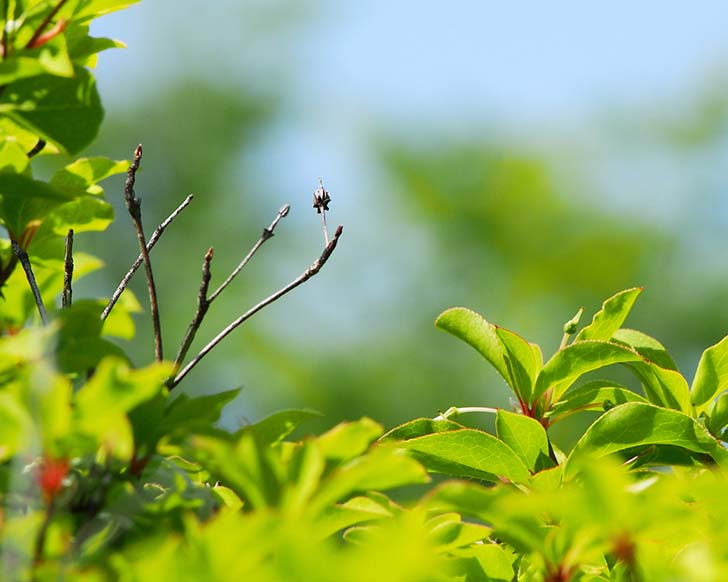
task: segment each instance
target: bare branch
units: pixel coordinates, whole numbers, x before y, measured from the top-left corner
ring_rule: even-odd
[[[145,268],[145,272],[147,280],[154,332],[155,357],[157,361],[163,361],[163,352],[159,308],[151,263],[147,249],[147,245],[143,229],[141,213],[141,199],[136,196],[134,190],[135,178],[142,156],[142,148],[141,144],[135,149],[133,160],[127,172],[127,178],[125,182],[124,191],[126,205],[135,227]]]
[[[211,294],[208,300],[211,303],[232,281],[246,265],[261,246],[268,240],[274,236],[274,231],[278,223],[283,218],[290,212],[290,205],[286,204],[279,209],[276,216],[269,226],[263,229],[261,236],[248,253],[222,284]]]
[[[62,308],[70,308],[72,301],[72,283],[74,264],[72,252],[73,252],[73,239],[74,233],[73,229],[69,229],[65,241],[64,271],[64,275],[62,297]]]
[[[107,305],[101,315],[101,319],[105,320],[115,305],[134,274],[144,261],[143,256],[141,252],[117,287]],[[185,199],[153,232],[146,246],[147,252],[151,251],[167,227],[189,204],[193,200],[193,195],[189,194]]]
[[[328,242],[319,258],[306,269],[300,276],[259,303],[244,313],[226,327],[201,350],[168,384],[170,389],[174,388],[198,363],[228,335],[240,325],[261,310],[308,280],[319,272],[333,252],[343,231],[343,226],[339,225],[332,239]]]
[[[20,262],[25,272],[27,279],[32,291],[43,325],[48,325],[48,319],[45,307],[34,275],[32,269],[28,255],[25,249],[16,241],[12,239],[11,243],[14,254]]]
[[[27,152],[27,157],[32,158],[38,154],[44,149],[46,145],[46,141],[41,138],[39,138],[35,145],[34,145],[32,149]]]
[[[175,360],[175,371],[179,368],[189,349],[209,307],[211,300],[207,296],[211,275],[210,267],[213,256],[213,249],[211,246],[205,255],[202,268],[202,276],[200,288],[198,296],[198,306],[195,315],[190,323],[182,341]]]

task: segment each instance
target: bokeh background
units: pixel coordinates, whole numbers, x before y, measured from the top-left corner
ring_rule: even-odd
[[[558,347],[563,323],[582,305],[590,315],[608,295],[636,284],[647,287],[627,323],[661,339],[690,378],[700,352],[728,331],[728,131],[726,6],[717,0],[693,5],[619,1],[597,6],[576,2],[525,3],[455,2],[215,1],[146,0],[128,10],[102,18],[93,32],[125,40],[129,49],[102,54],[97,76],[108,116],[91,153],[126,159],[139,141],[146,149],[138,186],[150,231],[190,192],[197,200],[167,232],[154,252],[166,351],[172,355],[195,308],[202,255],[214,245],[213,283],[223,280],[285,201],[293,208],[276,233],[209,313],[196,342],[198,348],[238,314],[304,270],[322,249],[320,222],[310,203],[319,176],[334,197],[328,222],[346,226],[338,250],[319,275],[239,329],[188,376],[180,388],[195,395],[243,386],[240,396],[226,411],[224,422],[233,427],[286,407],[309,407],[323,412],[322,426],[367,414],[389,426],[417,416],[432,416],[452,405],[508,405],[506,386],[471,349],[433,327],[434,318],[448,306],[465,305],[543,345],[547,355]],[[137,252],[135,239],[122,205],[120,181],[108,184],[107,195],[118,209],[111,235],[78,237],[77,245],[102,256],[108,268],[86,280],[76,292],[109,294]],[[153,356],[149,318],[141,315],[137,340],[129,346],[137,365]],[[146,306],[142,278],[133,287]]]

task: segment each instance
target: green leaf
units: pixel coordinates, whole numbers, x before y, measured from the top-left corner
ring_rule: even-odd
[[[54,143],[71,154],[75,154],[89,144],[97,133],[104,115],[94,79],[85,68],[76,67],[74,76],[70,78],[42,75],[18,81],[7,86],[1,100],[8,105],[7,111],[12,118],[49,141]]]
[[[724,428],[728,425],[728,392],[725,392],[716,399],[711,402],[706,411],[705,414],[707,418],[706,426],[711,433],[718,438],[720,438]]]
[[[465,428],[463,425],[448,419],[438,419],[420,418],[408,422],[392,429],[380,437],[380,442],[385,442],[407,440],[421,436]]]
[[[538,400],[547,390],[552,389],[552,401],[557,401],[576,380],[585,373],[614,364],[627,362],[642,361],[640,355],[629,348],[607,342],[587,340],[574,343],[559,351],[547,362],[537,377],[532,401]]]
[[[102,322],[100,318],[100,314],[103,308],[98,302],[91,300],[81,300],[74,303],[70,308],[61,310],[59,314],[61,325],[58,338],[57,356],[60,369],[67,373],[85,373],[97,366],[102,359],[112,355],[122,359],[126,357],[123,351],[117,346],[107,340],[101,338]]]
[[[491,324],[478,314],[466,308],[453,308],[445,311],[437,318],[435,325],[468,343],[489,361],[522,400],[528,400],[532,389],[533,381],[541,365],[537,351],[525,340],[516,334]]]
[[[29,159],[25,149],[16,139],[10,138],[2,138],[0,141],[0,173],[19,174],[25,172],[29,165]]]
[[[257,442],[261,445],[272,445],[282,441],[294,431],[299,425],[308,420],[322,415],[316,411],[303,409],[291,409],[277,412],[266,418],[254,424],[241,429],[240,433],[249,433],[254,436]]]
[[[526,465],[511,447],[495,437],[485,432],[473,429],[461,429],[461,430],[439,433],[416,438],[399,443],[399,446],[408,450],[431,471],[457,476],[479,479],[496,482],[502,477],[515,482],[525,482],[531,475]]]
[[[105,230],[114,219],[114,209],[110,204],[98,198],[87,196],[61,205],[54,210],[47,218],[50,223],[50,227],[55,234],[65,236],[70,228],[76,233]]]
[[[639,446],[666,444],[709,455],[718,463],[724,466],[728,465],[728,451],[699,423],[683,413],[645,403],[632,402],[620,405],[607,412],[591,425],[577,443],[567,461],[564,474],[567,478],[573,472],[574,460],[588,452],[597,456],[602,456]]]
[[[50,184],[59,190],[73,196],[79,196],[87,194],[98,195],[103,194],[103,189],[96,184],[111,176],[127,172],[130,163],[125,160],[117,161],[102,157],[92,157],[90,158],[80,158],[68,165],[56,171],[51,178]]]
[[[350,496],[354,493],[372,490],[385,490],[406,485],[425,483],[429,480],[423,467],[403,452],[387,445],[380,445],[365,455],[356,458],[335,469],[322,482],[320,488],[309,504],[308,509],[312,515],[317,515],[328,506]]]
[[[19,80],[46,74],[63,77],[73,77],[73,66],[69,57],[64,35],[58,35],[37,49],[22,49],[11,53],[9,58],[0,61],[0,85],[8,85]]]
[[[164,382],[172,372],[172,363],[159,363],[137,370],[130,370],[123,361],[113,358],[107,358],[99,363],[93,376],[76,394],[74,413],[77,424],[84,433],[95,438],[101,447],[113,455],[125,460],[131,459],[134,442],[131,425],[126,414],[141,404],[151,400],[161,392]]]
[[[613,342],[628,346],[637,352],[645,359],[650,361],[663,368],[677,370],[677,366],[665,348],[659,341],[652,337],[637,330],[623,328],[616,331],[612,338]]]
[[[705,350],[701,356],[690,391],[690,398],[693,405],[698,407],[698,411],[718,394],[728,389],[728,336],[721,341]]]
[[[643,290],[643,288],[634,288],[620,292],[608,299],[604,302],[601,309],[595,314],[591,323],[580,331],[575,340],[577,342],[587,340],[594,340],[609,341],[625,320],[638,296]]]
[[[180,393],[175,399],[168,399],[166,408],[157,430],[157,439],[165,435],[180,433],[184,436],[191,434],[207,434],[221,416],[223,408],[239,394],[240,389],[239,388],[212,394],[192,397],[185,393]]]
[[[583,410],[600,410],[605,411],[617,405],[629,402],[646,402],[644,397],[625,387],[609,381],[597,380],[572,388],[557,402],[553,406],[551,410],[547,412],[547,417],[557,417],[573,411]]]
[[[241,500],[233,491],[227,487],[217,484],[212,487],[212,491],[216,494],[222,503],[229,509],[233,511],[236,511],[242,508],[243,504]]]
[[[538,471],[554,465],[549,456],[547,433],[541,423],[532,418],[500,409],[496,415],[496,435],[517,454],[531,472]]]
[[[15,237],[19,237],[30,222],[41,220],[57,206],[68,201],[72,198],[68,196],[42,181],[37,181],[24,175],[3,173],[0,177],[0,217]]]
[[[654,404],[686,412],[691,411],[689,390],[686,379],[677,371],[662,368],[650,362],[642,361],[627,364],[627,368],[631,370],[641,381],[647,399]]]
[[[140,1],[138,0],[84,0],[80,5],[78,10],[74,15],[74,20],[81,22],[86,22],[96,18],[128,7]]]
[[[458,551],[455,555],[462,556],[472,556],[476,558],[488,581],[511,581],[514,577],[514,572],[513,563],[515,559],[515,555],[507,552],[499,545],[491,543],[486,543],[475,545],[463,550]]]
[[[364,417],[358,421],[341,423],[319,437],[317,441],[322,452],[327,459],[345,461],[353,458],[365,452],[373,441],[383,433],[383,427],[369,418]]]
[[[6,462],[19,452],[27,449],[32,441],[34,432],[33,420],[29,412],[12,392],[4,390],[0,392],[0,462]]]

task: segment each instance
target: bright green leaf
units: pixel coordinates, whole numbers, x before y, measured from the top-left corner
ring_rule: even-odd
[[[647,399],[654,404],[686,412],[691,410],[689,390],[687,382],[679,371],[661,368],[649,361],[627,363],[627,368],[631,370],[641,381]]]
[[[708,454],[721,465],[728,465],[728,451],[699,423],[683,413],[645,403],[632,402],[615,407],[595,421],[577,443],[567,462],[564,476],[569,476],[569,469],[573,474],[574,459],[587,452],[599,457],[637,446],[665,444],[680,447],[695,452]]]
[[[530,471],[537,471],[554,465],[549,457],[548,440],[546,432],[541,423],[532,418],[500,409],[496,414],[496,428],[497,436],[513,450],[521,459]]]
[[[18,81],[7,86],[2,98],[10,107],[9,113],[12,118],[49,141],[53,142],[71,154],[76,153],[88,145],[96,135],[103,117],[103,113],[95,81],[89,72],[76,66],[74,78],[67,78],[42,75]]]
[[[439,433],[416,438],[399,443],[399,446],[408,450],[430,470],[456,476],[473,478],[496,482],[502,477],[515,482],[524,482],[529,478],[530,472],[525,464],[512,448],[497,438],[483,431],[472,429],[461,430]]]
[[[129,166],[129,162],[125,160],[117,161],[102,157],[93,157],[91,158],[80,158],[55,172],[50,180],[50,184],[59,190],[74,196],[89,194],[97,195],[102,193],[102,189],[96,185],[108,177],[126,172]]]
[[[533,402],[551,388],[553,401],[558,401],[561,396],[579,377],[588,372],[618,363],[641,361],[641,356],[629,348],[606,342],[589,340],[574,343],[556,353],[544,366],[536,381],[533,397]]]
[[[703,405],[728,388],[728,336],[721,341],[705,350],[701,356],[690,391],[690,396],[692,404],[700,409]]]
[[[369,418],[364,417],[358,421],[341,423],[319,437],[317,441],[322,452],[326,458],[339,461],[346,461],[364,453],[371,443],[383,433],[383,427]]]
[[[663,368],[677,370],[677,366],[665,348],[659,341],[654,338],[637,330],[623,328],[616,331],[612,338],[613,342],[622,344],[631,348],[637,352],[645,359],[650,361]]]
[[[605,380],[597,380],[572,388],[557,402],[553,406],[551,410],[547,413],[547,417],[557,417],[573,411],[586,410],[598,410],[605,411],[617,405],[629,402],[646,402],[645,398],[626,387]]]
[[[252,425],[243,428],[240,432],[252,434],[261,445],[270,445],[275,444],[281,441],[291,434],[298,426],[307,420],[321,415],[314,410],[293,409],[278,412]]]
[[[437,318],[435,325],[468,343],[489,361],[522,400],[527,400],[531,392],[533,379],[540,367],[536,352],[529,343],[516,334],[491,324],[478,314],[465,308],[452,308],[444,312]]]
[[[438,419],[420,418],[408,422],[392,429],[380,437],[380,441],[384,442],[406,440],[430,434],[465,428],[463,425],[448,419]]]
[[[0,217],[15,237],[19,237],[27,225],[34,221],[40,221],[58,205],[68,202],[71,198],[44,182],[35,180],[24,175],[0,173]]]
[[[580,331],[574,341],[595,340],[608,341],[622,325],[629,313],[638,296],[643,290],[642,288],[634,288],[620,292],[608,299],[604,302],[601,309],[595,314],[591,323]]]

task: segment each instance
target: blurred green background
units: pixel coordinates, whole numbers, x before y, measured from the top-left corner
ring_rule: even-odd
[[[434,318],[448,306],[465,305],[543,345],[547,355],[558,347],[563,323],[582,305],[589,315],[612,293],[638,284],[647,287],[628,323],[660,338],[689,376],[701,351],[728,331],[726,163],[728,148],[725,6],[717,1],[682,7],[620,1],[596,8],[575,2],[494,4],[469,1],[443,5],[412,2],[190,1],[147,0],[129,10],[103,18],[94,32],[125,40],[130,48],[103,54],[97,74],[108,117],[92,153],[127,159],[139,141],[146,147],[138,183],[149,231],[190,192],[197,200],[167,232],[154,253],[167,355],[172,356],[194,310],[202,257],[208,246],[214,246],[213,285],[227,276],[285,201],[293,208],[272,239],[210,311],[194,346],[199,347],[239,313],[303,271],[320,252],[323,237],[310,198],[320,176],[333,197],[328,223],[346,226],[338,249],[319,276],[251,320],[202,362],[180,387],[187,392],[206,393],[244,386],[224,420],[232,427],[286,407],[309,407],[323,412],[323,426],[366,414],[389,426],[417,416],[432,416],[452,405],[508,405],[506,386],[473,351],[433,327]],[[122,204],[120,180],[106,188],[118,214],[110,235],[78,237],[77,246],[103,256],[108,268],[77,286],[77,294],[109,294],[136,254],[136,241]],[[144,314],[131,353],[139,366],[152,357],[151,330]],[[133,287],[146,306],[142,278]]]

